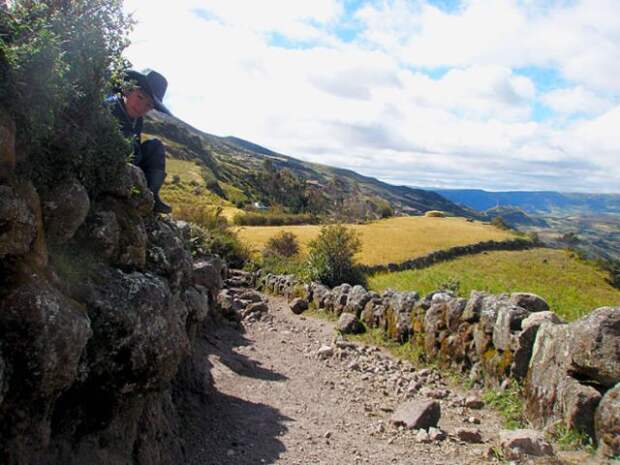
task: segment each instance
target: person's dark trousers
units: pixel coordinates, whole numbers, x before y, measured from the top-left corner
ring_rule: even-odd
[[[164,182],[166,176],[165,167],[165,149],[161,141],[157,139],[151,139],[140,144],[139,149],[136,146],[134,163],[144,171],[148,186],[154,194],[154,211],[158,213],[171,213],[171,207],[163,202],[159,196],[159,192]]]

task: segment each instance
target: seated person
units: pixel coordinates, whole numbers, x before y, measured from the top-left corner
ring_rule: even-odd
[[[126,136],[133,139],[134,156],[132,162],[144,171],[148,186],[154,194],[154,212],[167,214],[171,212],[171,207],[163,202],[159,196],[159,192],[164,182],[166,176],[165,167],[165,150],[161,141],[157,139],[152,139],[141,142],[141,135],[144,116],[153,109],[172,115],[162,102],[167,88],[167,80],[160,74],[155,71],[149,71],[145,74],[131,70],[126,73],[124,89],[117,95],[110,97],[107,101],[111,108],[112,114],[119,120],[121,132]]]

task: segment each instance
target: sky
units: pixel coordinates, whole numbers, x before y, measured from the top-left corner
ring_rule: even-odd
[[[353,170],[392,184],[440,188],[502,190],[550,190],[567,192],[620,193],[620,0],[174,0],[125,0],[125,8],[137,21],[126,56],[136,69],[153,68],[166,76],[170,84],[164,101],[176,116],[202,131],[221,136],[236,136],[299,159]]]

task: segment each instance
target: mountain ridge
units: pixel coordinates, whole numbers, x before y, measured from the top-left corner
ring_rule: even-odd
[[[296,213],[311,211],[333,215],[345,212],[356,219],[380,218],[389,211],[393,214],[422,214],[430,210],[440,210],[453,215],[480,219],[478,212],[459,206],[437,193],[405,186],[395,186],[347,169],[303,161],[274,151],[255,143],[233,136],[220,137],[200,130],[177,118],[152,111],[145,121],[145,133],[164,139],[169,155],[174,158],[197,161],[203,166],[204,176],[212,191],[221,193],[225,191],[221,185],[226,184],[242,191],[248,202],[258,201],[273,205],[281,200]],[[272,192],[285,189],[290,192],[280,192],[279,198]]]
[[[500,206],[508,206],[519,207],[529,214],[546,214],[597,213],[607,213],[620,214],[620,193],[616,194],[574,193],[555,191],[488,191],[480,189],[445,189],[431,188],[430,190],[439,194],[454,202],[479,211],[483,211]]]

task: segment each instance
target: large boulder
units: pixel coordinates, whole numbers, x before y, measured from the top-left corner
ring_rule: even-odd
[[[606,388],[610,388],[620,381],[620,307],[603,307],[594,311],[574,324],[570,325],[571,349],[570,365],[569,370],[573,373],[578,373],[581,379],[590,379]]]
[[[209,300],[208,290],[200,285],[196,285],[185,289],[183,296],[188,310],[187,327],[190,340],[196,335],[198,325],[204,321],[209,315],[211,307]]]
[[[487,352],[493,349],[493,334],[495,329],[495,325],[500,308],[507,306],[507,296],[502,294],[498,296],[472,293],[473,297],[470,300],[462,316],[466,321],[478,323],[474,326],[474,338],[477,355],[482,359],[487,358]],[[476,315],[471,317],[470,313]],[[470,305],[473,298],[474,302]]]
[[[419,295],[415,292],[395,292],[385,296],[386,301],[386,309],[385,313],[386,323],[386,332],[388,337],[393,340],[400,342],[406,342],[409,337],[411,329],[411,314],[416,304],[419,299]]]
[[[482,312],[482,306],[485,298],[489,297],[489,295],[483,292],[475,291],[471,291],[469,299],[462,315],[463,320],[472,323],[479,321],[481,310]]]
[[[337,323],[336,328],[339,331],[344,334],[357,334],[363,332],[364,329],[358,319],[354,314],[345,312],[341,314]]]
[[[620,382],[614,387],[606,392],[598,406],[595,417],[595,425],[596,437],[599,447],[599,451],[603,456],[612,457],[616,457],[620,456]]]
[[[511,368],[511,375],[520,382],[526,377],[531,357],[534,344],[538,330],[543,323],[556,324],[560,324],[561,321],[554,312],[544,311],[543,312],[531,313],[528,317],[521,321],[521,329],[523,330],[513,337],[511,349],[513,353],[513,360]]]
[[[128,179],[131,186],[129,189],[129,205],[141,215],[144,216],[148,215],[153,212],[154,200],[154,195],[148,187],[145,175],[142,169],[132,164],[128,164],[126,167],[126,171],[125,175]]]
[[[144,216],[152,212],[154,201],[153,194],[147,186],[146,178],[141,168],[128,163],[120,175],[113,184],[106,186],[105,193],[124,200],[128,203],[130,207],[142,216]]]
[[[83,229],[83,233],[86,240],[90,245],[91,249],[106,259],[111,260],[115,257],[118,252],[119,248],[121,231],[120,226],[115,213],[111,211],[97,211],[89,216]]]
[[[86,303],[94,333],[87,347],[87,358],[90,369],[87,383],[100,392],[142,393],[159,389],[171,380],[182,357],[188,353],[189,343],[185,329],[189,311],[180,296],[171,293],[166,281],[154,274],[137,272],[125,273],[115,269],[99,268],[80,288],[81,300]]]
[[[147,266],[150,271],[153,271],[167,279],[170,286],[173,291],[183,287],[187,287],[192,279],[192,259],[188,244],[176,224],[168,220],[146,221],[146,228],[148,240],[147,253]]]
[[[87,192],[84,186],[75,178],[70,178],[58,183],[45,197],[42,202],[46,235],[49,243],[58,245],[63,244],[72,238],[78,229],[84,222],[88,214],[90,207],[90,200]]]
[[[535,294],[531,293],[519,292],[510,294],[510,303],[516,306],[518,306],[530,312],[540,312],[549,311],[549,306],[545,300],[541,297]]]
[[[225,264],[221,258],[217,256],[209,256],[211,257],[206,257],[193,263],[192,279],[194,284],[206,287],[213,302],[217,301],[218,295],[223,286],[226,268]]]
[[[601,399],[600,390],[604,391],[611,388],[620,381],[620,307],[605,307],[596,310],[582,319],[566,325],[542,324],[539,329],[534,346],[525,385],[526,403],[526,414],[535,426],[543,426],[557,420],[561,420],[571,427],[577,428],[589,434],[594,431],[594,412]],[[592,388],[599,385],[599,389]]]
[[[325,301],[326,297],[330,294],[330,289],[326,286],[319,283],[313,282],[310,286],[311,291],[312,295],[312,301],[314,305],[315,309],[320,309],[325,307]]]
[[[390,422],[397,427],[402,426],[408,429],[426,429],[437,426],[439,420],[441,415],[441,410],[439,402],[435,400],[425,401],[412,400],[398,407],[390,419]]]
[[[457,330],[461,324],[462,320],[461,318],[463,314],[467,304],[467,300],[462,298],[456,298],[450,300],[446,315],[446,325],[450,331],[457,331]]]
[[[497,318],[493,330],[493,344],[495,348],[504,351],[511,350],[515,336],[522,330],[522,321],[529,316],[530,312],[521,307],[508,304],[498,310]]]
[[[4,394],[2,405],[3,430],[0,434],[0,441],[6,441],[4,445],[12,458],[11,463],[35,463],[39,454],[44,453],[49,443],[53,407],[60,394],[78,379],[80,363],[84,348],[92,334],[89,320],[85,310],[82,306],[55,290],[42,275],[32,269],[17,280],[22,283],[7,293],[0,307],[0,333],[2,337],[2,372],[10,371],[10,378],[5,392],[0,381],[0,389]]]
[[[372,328],[376,328],[380,326],[381,321],[385,321],[385,307],[382,298],[378,295],[372,291],[371,298],[366,304],[360,315],[360,319],[365,323],[367,327]]]
[[[0,258],[9,255],[23,255],[29,252],[37,234],[37,226],[34,212],[30,209],[26,200],[12,186],[4,185],[0,185],[0,223],[2,226],[0,229]]]
[[[289,306],[291,310],[293,313],[298,315],[302,313],[306,310],[308,309],[308,302],[306,299],[300,298],[295,298],[290,302]]]
[[[452,297],[447,294],[437,293],[433,295],[431,307],[424,313],[424,345],[425,351],[431,358],[436,356],[439,351],[442,337],[447,336],[448,332],[446,323],[448,310]]]
[[[126,269],[135,269],[144,270],[146,263],[146,253],[148,237],[143,219],[137,211],[127,207],[126,201],[112,196],[105,196],[96,203],[89,216],[84,227],[79,232],[81,243],[92,244],[92,248],[107,258],[110,264]]]
[[[343,312],[348,300],[352,287],[350,284],[344,283],[340,285],[335,287],[330,291],[333,297],[331,303],[332,307],[331,311],[333,311],[336,315],[340,315]]]
[[[505,430],[500,432],[500,445],[506,458],[512,460],[522,460],[526,455],[535,456],[549,456],[553,455],[553,447],[546,441],[542,432],[534,430],[522,429],[509,431]]]
[[[348,297],[347,302],[344,308],[344,312],[351,313],[355,315],[359,318],[366,304],[370,299],[371,295],[363,286],[359,285],[355,285],[351,290]]]

